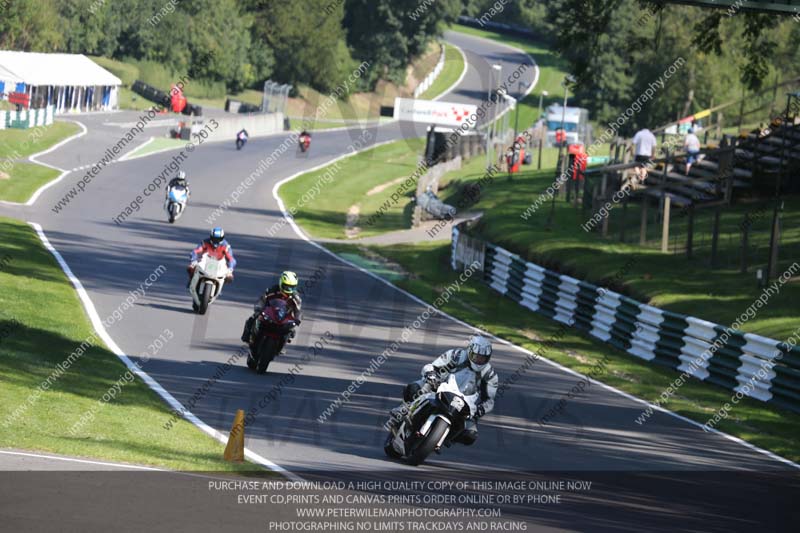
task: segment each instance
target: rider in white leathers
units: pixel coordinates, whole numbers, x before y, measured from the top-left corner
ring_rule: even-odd
[[[478,437],[477,419],[492,411],[499,382],[498,376],[489,363],[492,351],[491,341],[479,335],[471,336],[467,349],[457,348],[446,351],[431,363],[424,366],[422,370],[422,378],[407,385],[404,390],[404,401],[411,404],[424,388],[424,392],[431,390],[427,385],[437,375],[439,380],[446,381],[452,373],[462,394],[469,395],[480,392],[480,399],[475,417],[466,422],[464,430],[455,441],[468,445],[473,444]],[[393,410],[391,423],[397,423],[401,419],[405,404]]]

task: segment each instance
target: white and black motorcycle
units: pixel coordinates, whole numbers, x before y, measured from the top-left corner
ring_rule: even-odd
[[[189,285],[189,291],[193,300],[193,310],[201,315],[205,314],[210,304],[219,296],[225,283],[231,272],[225,259],[216,259],[206,254],[200,260],[195,267],[194,272]]]
[[[477,413],[477,406],[480,399],[480,392],[466,396],[459,388],[455,376],[451,374],[447,381],[437,380],[433,383],[426,383],[423,390],[411,404],[399,423],[389,424],[390,430],[383,449],[389,457],[403,460],[412,465],[420,465],[433,452],[439,453],[442,446],[451,444],[464,429],[466,421]]]
[[[188,191],[184,186],[177,185],[170,188],[167,193],[164,207],[168,215],[168,221],[173,224],[182,214],[186,207],[188,199]]]

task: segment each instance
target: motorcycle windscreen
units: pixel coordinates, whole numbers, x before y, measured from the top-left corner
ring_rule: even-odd
[[[469,405],[471,413],[475,414],[477,405],[480,399],[480,392],[473,372],[460,372],[458,378],[453,373],[449,376],[448,381],[439,386],[438,391],[445,391],[455,393],[462,395],[467,404]]]
[[[283,321],[289,311],[288,304],[282,299],[276,298],[270,301],[270,307],[274,308],[276,317],[279,322]]]
[[[210,278],[221,278],[226,276],[228,272],[228,268],[225,259],[217,259],[206,255],[200,263],[199,265],[202,271]]]
[[[187,196],[185,188],[179,187],[172,187],[169,192],[169,199],[172,201],[182,203],[180,202],[184,202]]]

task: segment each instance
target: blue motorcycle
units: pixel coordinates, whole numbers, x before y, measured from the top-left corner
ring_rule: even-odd
[[[185,209],[188,198],[188,192],[186,188],[178,185],[179,186],[174,186],[169,189],[165,203],[165,209],[168,215],[168,221],[173,224],[182,214]]]

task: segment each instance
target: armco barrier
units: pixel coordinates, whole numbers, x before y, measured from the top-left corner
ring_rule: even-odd
[[[443,69],[445,61],[445,46],[441,45],[440,57],[435,67],[418,86],[414,89],[413,94],[414,98],[417,98],[428,89],[439,75]]]
[[[498,292],[512,299],[528,309],[579,329],[632,355],[732,390],[738,393],[800,413],[800,347],[789,344],[750,333],[742,333],[708,321],[663,310],[634,300],[618,293],[546,269],[538,265],[528,262],[504,249],[466,234],[464,222],[452,227],[451,266],[457,270],[478,260],[482,265],[484,282]]]
[[[15,110],[10,110],[0,111],[0,130],[12,128],[24,129],[48,125],[52,125],[54,118],[55,106],[51,105],[43,108]]]

